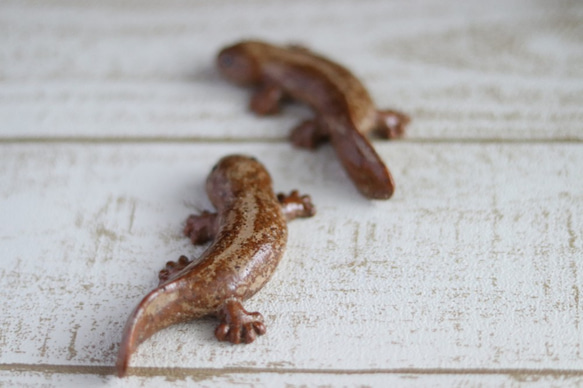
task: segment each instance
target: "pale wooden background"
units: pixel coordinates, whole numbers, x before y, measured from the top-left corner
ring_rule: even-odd
[[[583,385],[583,3],[579,1],[290,1],[124,1],[79,2],[54,0],[45,2],[3,1],[0,5],[0,253],[0,386],[107,386],[154,387],[170,382],[179,386],[449,386]],[[180,235],[187,214],[210,207],[202,186],[209,169],[222,155],[235,152],[255,155],[270,169],[278,190],[298,189],[311,194],[319,212],[316,218],[291,223],[288,250],[273,280],[246,306],[265,315],[269,332],[250,347],[215,342],[213,318],[168,328],[143,345],[132,360],[132,376],[122,381],[111,375],[124,322],[136,303],[156,284],[157,270],[183,253],[195,258],[201,252]],[[305,44],[351,68],[369,88],[379,106],[403,109],[414,118],[405,140],[374,143],[396,177],[397,192],[389,202],[367,201],[353,189],[328,146],[314,153],[294,149],[285,141],[289,128],[309,111],[296,104],[276,118],[256,118],[246,110],[249,92],[224,83],[212,66],[218,48],[246,37]]]

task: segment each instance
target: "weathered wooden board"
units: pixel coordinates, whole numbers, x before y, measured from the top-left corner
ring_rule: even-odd
[[[177,386],[317,386],[515,386],[527,382],[538,386],[583,384],[582,272],[583,260],[583,1],[437,1],[261,0],[169,0],[76,2],[68,0],[4,1],[0,4],[0,299],[0,386],[159,386],[170,380]],[[142,346],[132,361],[134,376],[122,382],[111,375],[123,324],[134,305],[156,284],[157,270],[183,253],[196,258],[204,248],[191,246],[180,234],[185,215],[210,207],[202,186],[209,169],[220,156],[233,152],[253,153],[269,167],[279,190],[298,188],[312,195],[320,213],[315,218],[290,223],[289,249],[273,280],[246,306],[265,315],[269,332],[250,347],[217,343],[213,337],[214,319],[206,319],[164,330]],[[395,197],[385,202],[366,201],[351,187],[329,146],[315,153],[296,151],[284,141],[290,128],[310,111],[292,104],[278,117],[256,118],[246,110],[250,92],[228,85],[213,69],[214,56],[221,46],[247,37],[304,44],[345,65],[363,80],[380,107],[401,108],[414,118],[404,141],[374,143],[394,174],[398,185]]]
[[[364,371],[405,369],[420,370],[541,370],[582,370],[581,343],[583,214],[583,180],[578,179],[583,161],[582,145],[419,144],[385,143],[377,147],[392,168],[399,186],[395,197],[389,201],[366,201],[352,188],[328,146],[316,153],[296,151],[286,144],[222,144],[88,145],[33,144],[1,145],[0,238],[2,246],[0,298],[6,301],[1,324],[0,364],[36,364],[94,366],[113,366],[122,327],[131,309],[156,282],[157,272],[165,262],[185,253],[195,257],[202,249],[192,247],[181,235],[181,224],[188,213],[210,207],[203,191],[204,178],[219,154],[238,152],[256,155],[270,168],[277,188],[286,191],[296,188],[311,193],[320,213],[315,218],[291,223],[288,251],[273,280],[246,305],[265,314],[269,333],[250,346],[232,346],[214,341],[212,318],[164,330],[141,347],[131,365],[141,367],[178,367],[196,373],[197,368],[259,368],[281,373],[291,370]]]
[[[130,376],[122,381],[110,375],[105,375],[109,371],[102,370],[82,369],[70,370],[65,374],[53,371],[48,368],[40,367],[37,372],[0,372],[0,383],[12,387],[23,387],[37,388],[42,378],[45,386],[70,387],[90,386],[158,388],[162,386],[183,387],[218,387],[233,386],[256,387],[270,387],[282,385],[282,380],[288,386],[297,387],[326,386],[385,387],[389,386],[408,387],[430,386],[440,388],[475,386],[523,386],[527,383],[529,387],[570,386],[577,386],[583,383],[583,378],[567,373],[550,373],[540,370],[540,374],[504,373],[497,374],[481,373],[470,375],[452,372],[442,373],[410,373],[406,372],[386,373],[378,371],[367,373],[360,372],[352,373],[318,373],[314,371],[291,371],[287,372],[271,371],[202,370],[186,375],[175,371],[170,377],[156,375],[154,371],[147,371],[143,376]]]
[[[250,36],[278,43],[293,42],[305,44],[347,66],[363,79],[380,107],[391,107],[410,112],[414,119],[408,139],[582,139],[583,71],[583,3],[575,1],[433,1],[396,2],[376,1],[224,1],[171,1],[121,2],[109,0],[89,3],[65,1],[29,2],[4,2],[0,7],[0,136],[4,138],[110,138],[283,139],[303,109],[286,110],[282,118],[257,120],[246,111],[248,93],[226,84],[213,69],[214,57],[221,46]]]

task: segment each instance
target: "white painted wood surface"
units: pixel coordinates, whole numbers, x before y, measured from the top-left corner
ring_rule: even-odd
[[[3,301],[0,319],[0,386],[159,386],[171,380],[177,386],[253,386],[314,385],[352,386],[583,385],[582,325],[583,249],[583,6],[577,1],[411,2],[285,1],[105,2],[80,4],[57,0],[42,3],[5,1],[0,6],[0,294]],[[205,319],[167,329],[143,344],[132,360],[132,376],[122,382],[111,375],[123,323],[136,303],[156,284],[157,270],[183,253],[195,258],[201,251],[181,236],[181,225],[188,213],[210,208],[202,183],[217,158],[234,151],[256,155],[271,171],[277,190],[310,192],[320,212],[315,218],[291,223],[288,250],[273,280],[246,305],[266,316],[268,333],[251,346],[230,346],[213,340],[214,319]],[[374,143],[393,172],[398,186],[394,199],[384,202],[364,200],[348,181],[328,145],[316,153],[294,150],[285,140],[288,129],[309,111],[295,104],[274,118],[256,118],[246,110],[248,92],[225,84],[211,67],[220,46],[247,36],[304,43],[350,67],[369,87],[379,105],[408,111],[415,118],[405,140]]]

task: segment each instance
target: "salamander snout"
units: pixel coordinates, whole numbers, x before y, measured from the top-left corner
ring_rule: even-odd
[[[260,73],[258,64],[245,48],[245,47],[242,43],[222,49],[217,58],[217,65],[222,74],[231,81],[238,84],[245,85],[252,84],[258,82],[260,77]]]

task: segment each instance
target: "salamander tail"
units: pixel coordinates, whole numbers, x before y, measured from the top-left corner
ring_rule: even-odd
[[[339,134],[334,131],[332,132],[331,141],[334,148],[345,170],[359,191],[365,196],[371,199],[389,199],[393,194],[395,187],[394,181],[391,174],[380,157],[366,137],[356,130],[352,130]]]
[[[184,303],[180,296],[181,292],[180,287],[181,283],[177,281],[172,281],[156,288],[147,295],[138,305],[134,310],[128,319],[123,332],[122,340],[120,344],[116,366],[117,375],[120,377],[126,376],[131,356],[140,344],[159,331],[174,324],[190,320],[202,315],[193,309],[188,308],[189,303]]]

